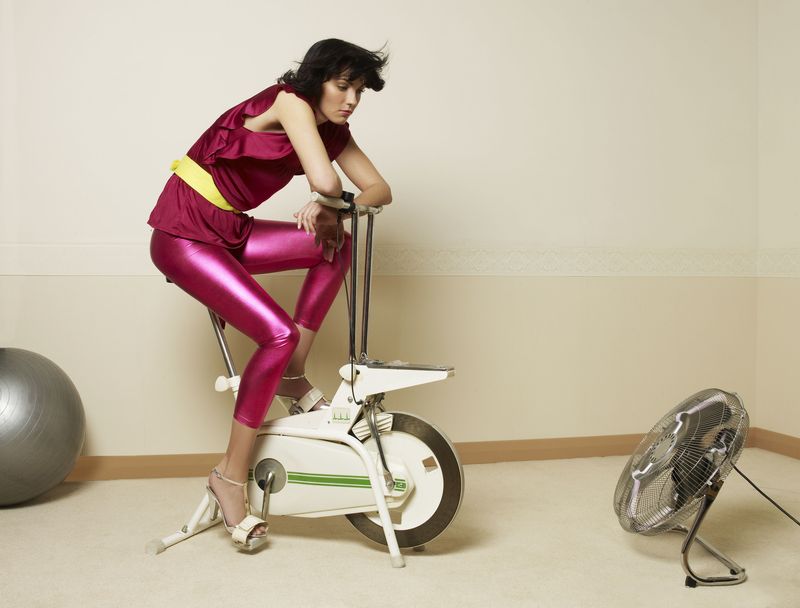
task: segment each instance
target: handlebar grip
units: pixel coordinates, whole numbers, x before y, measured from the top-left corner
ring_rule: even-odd
[[[318,203],[322,205],[336,209],[352,210],[353,204],[352,202],[348,204],[344,199],[332,197],[315,192],[311,192],[310,201]]]
[[[382,206],[371,206],[357,205],[353,203],[354,194],[344,191],[342,197],[332,197],[315,192],[311,193],[310,201],[318,203],[322,205],[349,213],[356,211],[360,214],[376,214],[382,212]]]

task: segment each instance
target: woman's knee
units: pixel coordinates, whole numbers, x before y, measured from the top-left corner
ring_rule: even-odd
[[[286,349],[292,353],[300,341],[300,332],[295,323],[287,317],[286,319],[278,323],[269,324],[265,329],[265,334],[262,338],[256,340],[259,346],[280,349]]]

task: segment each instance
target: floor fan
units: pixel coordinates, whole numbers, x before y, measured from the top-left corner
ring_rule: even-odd
[[[686,575],[685,584],[690,587],[701,585],[730,585],[742,583],[746,578],[745,570],[697,534],[707,512],[719,493],[725,479],[734,467],[744,445],[749,425],[749,417],[738,396],[719,389],[706,389],[686,399],[662,418],[641,441],[623,470],[616,487],[613,504],[621,526],[628,532],[651,535],[672,531],[686,534],[681,550],[682,564]],[[689,564],[689,552],[695,541],[726,566],[729,572],[726,576],[704,577],[695,574]],[[688,529],[685,525],[693,516],[694,520]]]

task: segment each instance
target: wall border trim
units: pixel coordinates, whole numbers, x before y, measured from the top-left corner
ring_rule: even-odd
[[[434,248],[409,245],[377,245],[375,252],[375,274],[393,276],[633,276],[685,277],[696,276],[735,277],[800,277],[800,249],[710,249],[688,248],[657,249],[561,246],[504,248],[493,246],[449,247]],[[147,243],[0,243],[0,276],[161,276],[151,263]]]

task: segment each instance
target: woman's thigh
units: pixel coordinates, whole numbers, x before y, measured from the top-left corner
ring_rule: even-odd
[[[266,293],[240,261],[225,248],[176,237],[155,229],[151,239],[151,256],[157,268],[174,283],[259,344],[285,338],[296,329],[289,315]]]
[[[313,267],[323,261],[321,245],[316,245],[314,236],[298,229],[295,223],[256,219],[253,224],[252,232],[244,245],[232,253],[245,269],[252,274],[258,274]]]

